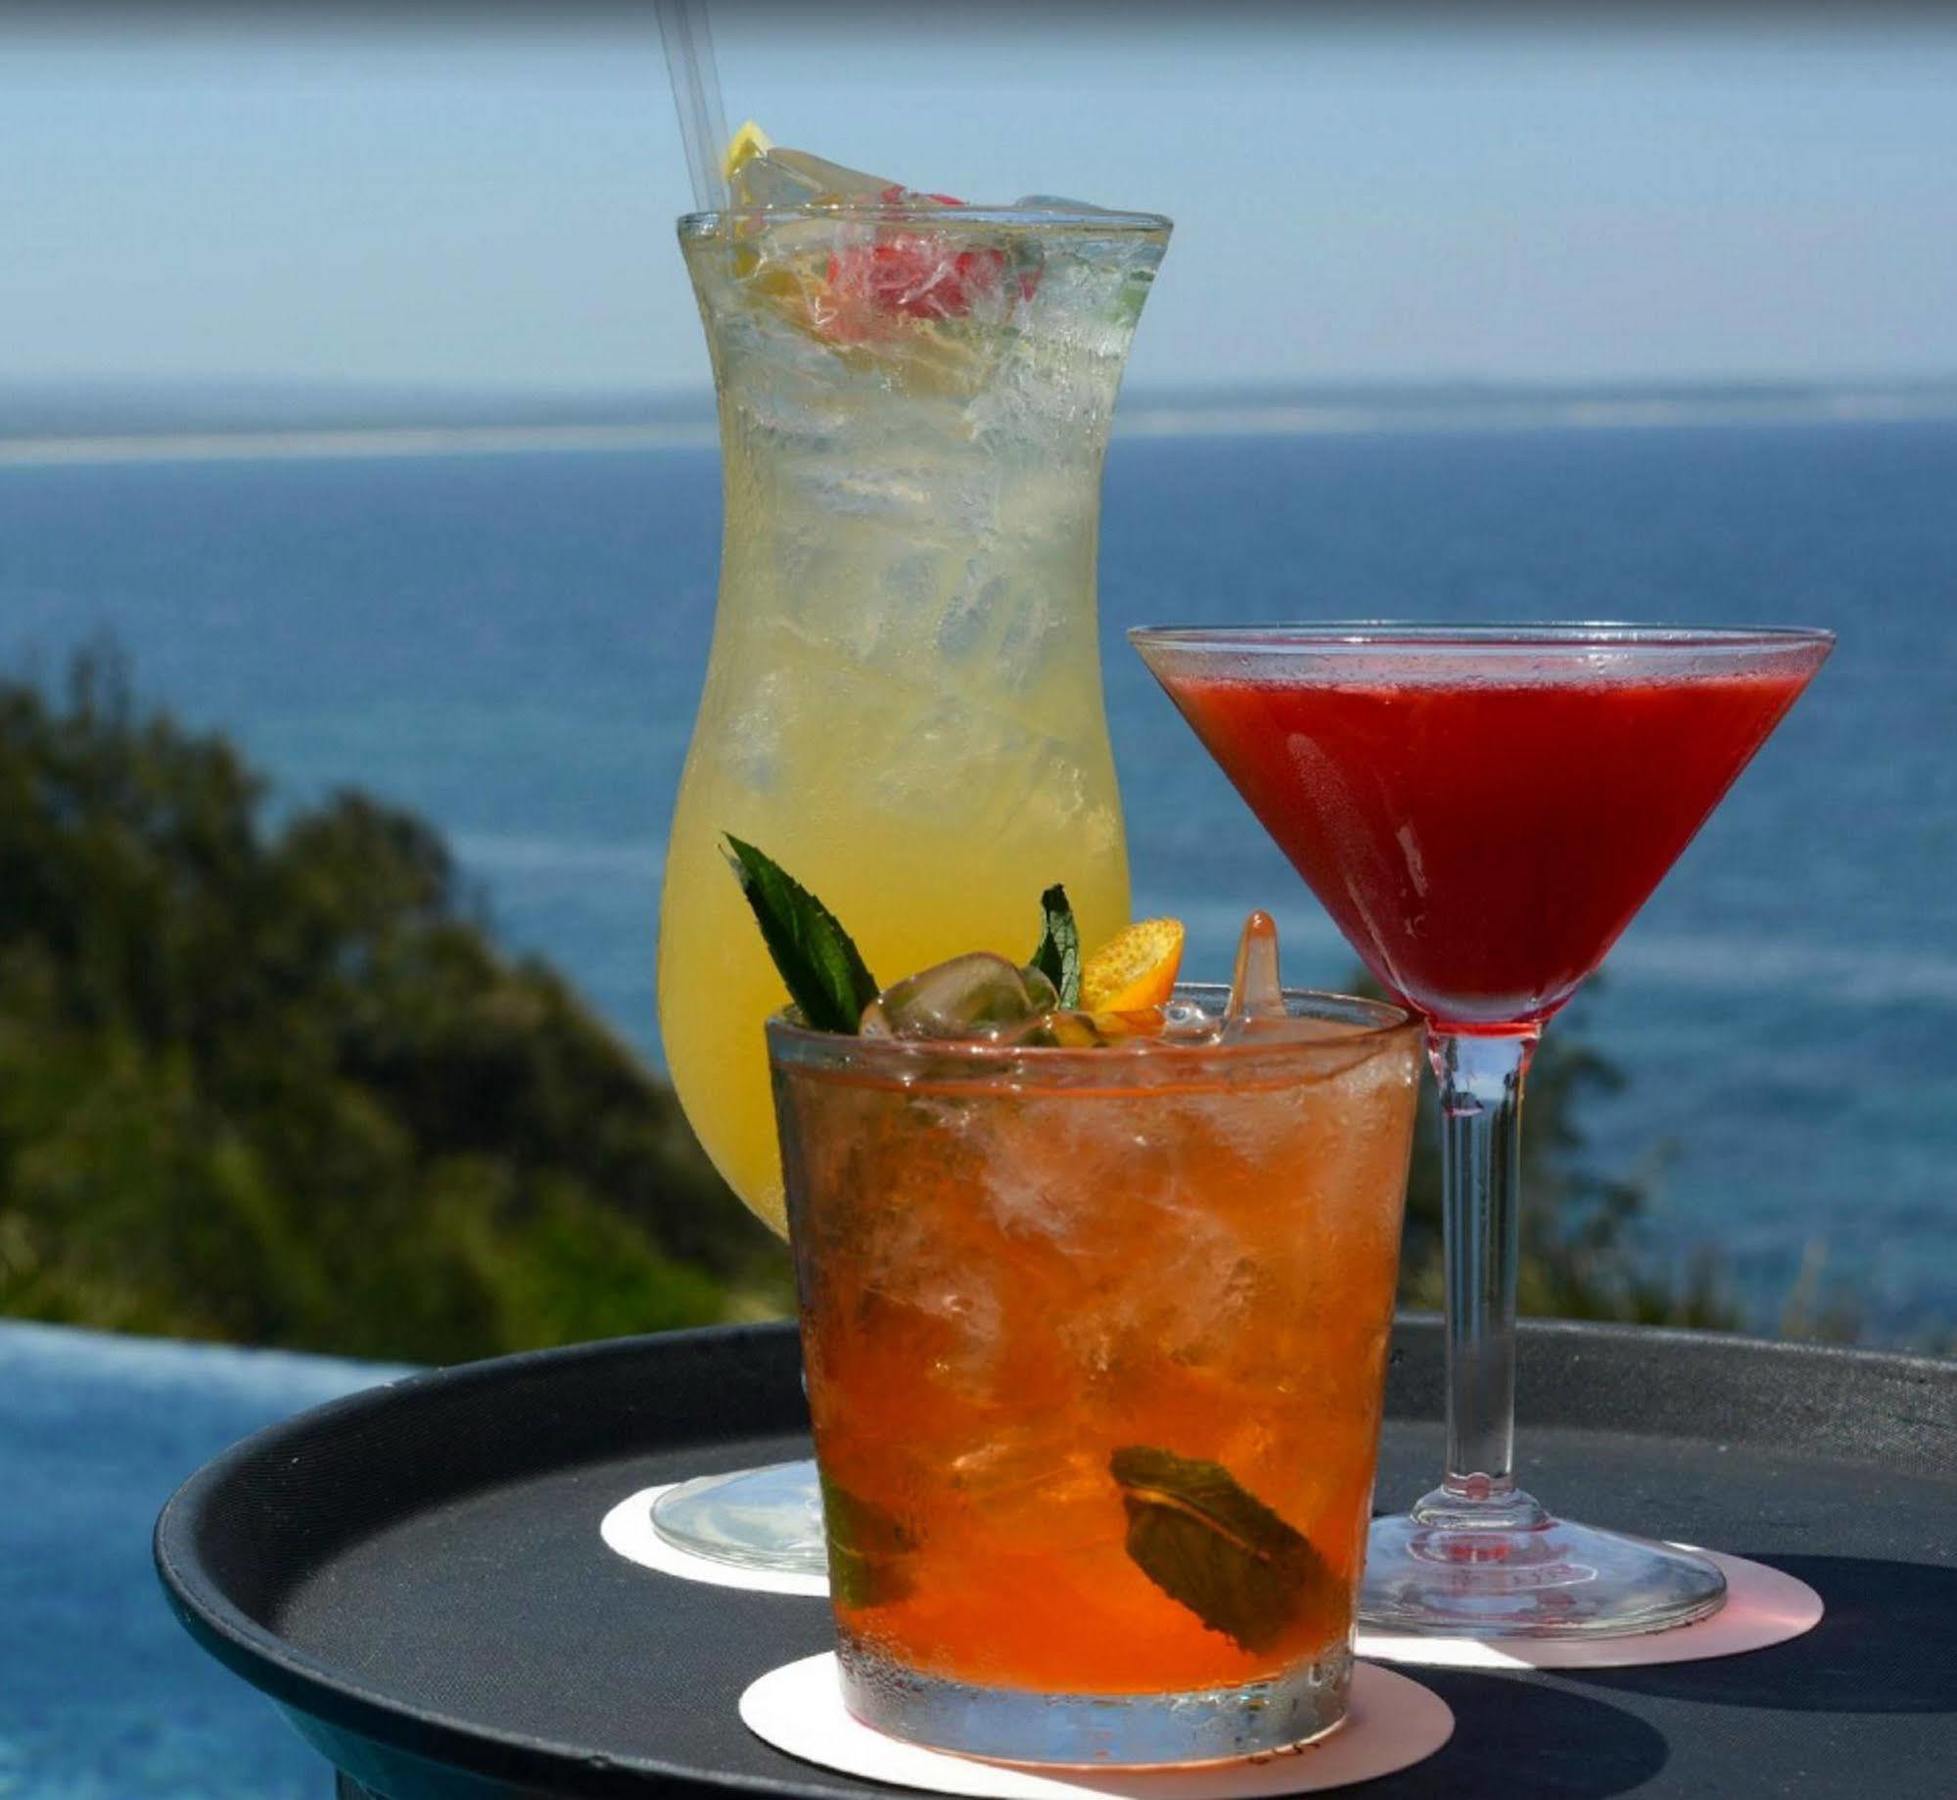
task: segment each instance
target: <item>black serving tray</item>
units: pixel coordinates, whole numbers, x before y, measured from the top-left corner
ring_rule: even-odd
[[[513,1796],[859,1795],[890,1790],[796,1762],[750,1736],[734,1710],[748,1681],[831,1641],[827,1603],[678,1581],[627,1563],[600,1542],[599,1521],[616,1500],[660,1481],[808,1453],[796,1338],[787,1325],[627,1339],[470,1365],[359,1394],[256,1434],[202,1470],[167,1505],[156,1528],[155,1559],[172,1606],[201,1646],[276,1701],[342,1774],[342,1792],[406,1800],[507,1800]],[[1431,1761],[1358,1790],[1367,1800],[1779,1796],[1941,1800],[1957,1798],[1957,1362],[1785,1346],[1693,1333],[1535,1323],[1521,1334],[1522,1458],[1529,1483],[1571,1516],[1756,1556],[1819,1589],[1829,1616],[1805,1639],[1732,1660],[1614,1671],[1509,1674],[1415,1671],[1455,1707],[1457,1736]],[[1432,1318],[1406,1317],[1397,1328],[1379,1495],[1401,1505],[1431,1484],[1440,1459],[1441,1339]]]

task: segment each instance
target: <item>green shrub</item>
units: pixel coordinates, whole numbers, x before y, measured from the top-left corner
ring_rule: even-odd
[[[0,1312],[119,1329],[439,1361],[608,1334],[709,1322],[787,1301],[782,1255],[712,1173],[663,1085],[541,963],[508,959],[466,911],[447,851],[425,823],[357,794],[341,794],[268,830],[261,783],[224,741],[137,711],[112,660],[84,658],[58,704],[17,682],[0,688]]]

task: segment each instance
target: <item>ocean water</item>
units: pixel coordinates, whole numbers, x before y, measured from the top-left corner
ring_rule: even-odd
[[[9,1504],[0,1514],[0,1596],[7,1624],[6,1680],[0,1684],[0,1794],[18,1800],[323,1800],[332,1780],[325,1765],[266,1700],[194,1647],[164,1602],[150,1561],[150,1532],[157,1514],[180,1482],[239,1438],[278,1419],[407,1372],[393,1367],[277,1352],[162,1342],[0,1321],[0,1462],[9,1470]]]
[[[1838,653],[1613,954],[1603,982],[1554,1029],[1583,1032],[1628,1078],[1583,1114],[1595,1166],[1652,1180],[1645,1246],[1658,1263],[1715,1245],[1760,1324],[1771,1326],[1800,1275],[1854,1295],[1873,1341],[1940,1339],[1957,1315],[1957,704],[1957,423],[1930,421],[1479,428],[1467,417],[1449,427],[1146,434],[1117,442],[1110,458],[1101,550],[1109,708],[1130,825],[1138,907],[1189,921],[1192,974],[1221,969],[1244,909],[1261,903],[1280,919],[1288,978],[1340,985],[1355,961],[1120,638],[1131,623],[1275,618],[1616,619],[1830,624],[1842,634]],[[662,846],[712,627],[718,496],[716,457],[683,432],[671,448],[57,463],[18,453],[0,471],[0,666],[54,673],[75,644],[108,634],[130,654],[143,696],[235,736],[274,780],[277,806],[352,784],[423,811],[445,829],[505,940],[555,960],[627,1037],[658,1056],[651,984]]]

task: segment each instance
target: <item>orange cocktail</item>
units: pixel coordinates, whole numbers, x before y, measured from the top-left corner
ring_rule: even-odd
[[[954,1748],[1026,1760],[1176,1762],[1235,1755],[1315,1736],[1341,1718],[1373,1479],[1419,1055],[1418,1029],[1397,1008],[1293,994],[1283,1016],[1218,1030],[1185,1004],[1180,1028],[1090,1050],[843,1037],[770,1027],[810,1398],[824,1487],[841,1658],[851,1709],[882,1729]]]

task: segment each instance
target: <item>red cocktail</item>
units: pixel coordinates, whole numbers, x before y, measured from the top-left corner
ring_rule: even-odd
[[[1724,1584],[1713,1565],[1646,1542],[1552,1520],[1512,1479],[1517,1150],[1522,1082],[1540,1027],[1594,968],[1815,673],[1834,641],[1828,632],[1587,626],[1457,627],[1366,625],[1136,631],[1131,639],[1176,704],[1381,982],[1425,1013],[1442,1092],[1448,1284],[1449,1430],[1447,1479],[1406,1517],[1375,1524],[1362,1615],[1376,1625],[1455,1635],[1605,1635],[1682,1624],[1719,1606]]]
[[[1163,676],[1177,705],[1379,979],[1442,1025],[1510,1025],[1547,1018],[1599,962],[1806,683],[1812,668],[1593,671],[1565,662],[1530,673],[1528,655],[1484,656],[1470,674],[1381,646],[1381,661],[1358,660],[1334,679],[1287,680],[1285,673]]]

